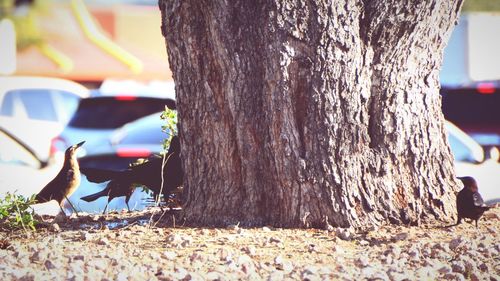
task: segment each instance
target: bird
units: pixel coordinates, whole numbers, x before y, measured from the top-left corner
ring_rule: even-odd
[[[125,201],[128,211],[130,212],[129,202],[130,198],[134,191],[136,187],[136,185],[127,181],[128,180],[123,180],[118,177],[118,178],[111,180],[103,190],[93,194],[86,196],[80,198],[87,202],[91,202],[96,200],[101,197],[108,196],[108,200],[103,212],[104,215],[110,202],[115,198],[121,197],[125,196]]]
[[[456,225],[460,224],[462,219],[470,219],[475,221],[476,229],[478,226],[478,221],[485,211],[489,210],[491,208],[484,203],[483,199],[479,193],[477,183],[473,177],[467,176],[458,178],[463,182],[464,187],[457,195],[456,203],[458,216]]]
[[[82,172],[90,182],[99,183],[110,181],[104,190],[81,198],[83,200],[94,200],[100,197],[109,195],[108,202],[117,197],[126,196],[126,202],[128,206],[127,195],[139,185],[144,186],[152,191],[156,200],[161,194],[166,202],[171,194],[177,188],[183,184],[183,170],[181,165],[180,150],[180,142],[178,136],[173,136],[167,154],[163,157],[155,156],[140,164],[134,165],[124,170],[118,171],[95,168],[82,168]]]
[[[80,183],[80,174],[79,165],[76,156],[77,149],[83,145],[85,141],[79,143],[66,148],[63,166],[57,175],[36,195],[35,199],[36,203],[43,203],[55,200],[58,202],[62,212],[65,216],[65,214],[61,204],[65,198],[78,216],[78,214],[75,208],[68,198],[78,187]]]

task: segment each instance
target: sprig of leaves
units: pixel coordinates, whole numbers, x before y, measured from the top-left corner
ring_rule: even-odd
[[[166,137],[163,141],[162,145],[163,145],[162,157],[164,157],[166,154],[170,145],[173,136],[177,134],[177,111],[170,109],[166,106],[165,105],[165,109],[160,116],[161,120],[165,120],[165,124],[161,126],[161,128],[162,132],[166,133]],[[143,186],[143,191],[144,191],[151,195],[153,193],[149,189]],[[142,161],[149,161],[147,159]],[[162,170],[163,172],[163,168],[162,166]]]
[[[163,145],[164,153],[166,153],[170,144],[172,137],[177,134],[177,111],[170,109],[169,108],[165,106],[165,110],[163,111],[161,115],[161,119],[165,120],[165,125],[162,126],[162,131],[166,133],[167,134],[167,138],[163,141]]]
[[[177,111],[171,109],[165,106],[165,110],[161,114],[160,118],[166,122],[162,127],[162,131],[166,133],[167,137],[163,140],[163,144],[162,161],[162,166],[161,171],[162,181],[160,191],[157,198],[155,198],[155,204],[157,207],[160,203],[160,196],[161,198],[164,182],[164,175],[163,173],[164,169],[164,165],[166,164],[168,148],[170,147],[171,139],[172,141],[173,136],[177,134]]]
[[[27,198],[21,195],[13,193],[7,192],[4,198],[0,198],[0,227],[9,230],[13,230],[24,229],[25,231],[32,230],[36,230],[36,226],[38,222],[34,217],[35,213],[31,205],[36,203],[35,199],[35,195]]]

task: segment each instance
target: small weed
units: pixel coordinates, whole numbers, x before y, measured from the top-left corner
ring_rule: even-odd
[[[155,202],[155,206],[160,206],[160,202],[164,185],[164,168],[166,164],[168,157],[167,153],[171,143],[173,136],[177,134],[177,121],[178,123],[177,114],[177,110],[172,110],[165,106],[165,110],[161,114],[160,118],[165,121],[165,125],[161,128],[164,133],[166,133],[166,137],[163,142],[163,150],[161,154],[162,160],[161,175],[162,179],[160,191],[157,197],[154,198]],[[157,224],[153,222],[154,211],[151,216],[149,221],[149,225],[152,226]],[[164,211],[160,218],[166,213]],[[165,197],[165,201],[169,200]]]
[[[38,222],[34,217],[34,211],[30,205],[35,203],[35,195],[28,198],[25,198],[24,196],[13,193],[7,192],[3,198],[0,198],[0,229],[11,230],[15,230],[22,229],[26,231],[31,230],[35,230]]]
[[[166,124],[162,127],[162,131],[166,133],[167,134],[167,138],[165,139],[163,143],[164,153],[166,153],[170,144],[170,142],[173,136],[177,134],[177,111],[169,109],[167,106],[161,115],[161,119],[165,120]]]

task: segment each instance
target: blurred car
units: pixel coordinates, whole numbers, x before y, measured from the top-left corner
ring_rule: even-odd
[[[0,194],[0,198],[4,197],[7,192],[14,193],[27,197],[37,193],[57,174],[61,166],[59,165],[51,165],[47,166],[43,161],[40,161],[31,149],[21,141],[0,128]],[[52,203],[44,204],[39,204],[35,209],[37,213],[48,214],[55,214],[60,210],[56,201]]]
[[[55,78],[10,76],[12,77],[0,77],[0,128],[19,139],[31,149],[38,159],[48,162],[51,140],[60,133],[76,109],[80,99],[90,96],[89,90],[80,84],[67,80]]]
[[[148,91],[132,87],[128,87],[124,89],[111,89],[104,83],[100,90],[93,93],[92,97],[81,100],[75,113],[60,135],[53,139],[51,153],[52,157],[57,158],[61,158],[66,147],[84,140],[86,141],[80,152],[79,156],[84,156],[87,152],[87,148],[92,147],[106,146],[111,135],[116,129],[140,118],[163,110],[167,107],[171,109],[175,109],[175,97],[173,87],[168,91],[155,90]]]
[[[498,161],[500,154],[497,148],[491,148],[485,153],[484,149],[473,139],[459,128],[447,120],[445,125],[448,135],[450,146],[455,159],[454,163],[456,176],[471,176],[475,178],[478,183],[479,191],[486,203],[490,204],[500,202],[500,165]]]
[[[163,140],[167,138],[167,133],[162,131],[162,127],[166,122],[160,118],[162,112],[158,112],[153,114],[146,116],[129,123],[114,131],[106,142],[96,145],[88,146],[86,155],[79,158],[79,162],[82,167],[88,167],[118,170],[127,168],[129,164],[134,162],[140,158],[147,158],[151,156],[160,154],[163,150]]]
[[[455,162],[466,162],[475,164],[479,164],[485,161],[485,156],[484,149],[473,139],[463,131],[452,123],[446,120],[445,127],[448,133],[448,139],[454,158]]]
[[[445,118],[458,126],[468,134],[478,143],[487,149],[494,146],[500,149],[500,112],[499,108],[500,102],[500,82],[495,81],[491,82],[483,82],[457,87],[442,87],[441,92],[442,98],[442,108]]]

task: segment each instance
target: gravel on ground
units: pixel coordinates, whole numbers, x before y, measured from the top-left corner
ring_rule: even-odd
[[[498,234],[500,229],[500,207],[486,212],[477,229],[473,224],[465,223],[455,227],[445,227],[436,223],[417,226],[402,226],[386,225],[370,231],[358,232],[351,229],[330,228],[326,230],[312,229],[283,229],[270,227],[248,228],[231,225],[224,228],[201,228],[154,224],[149,219],[155,208],[139,212],[110,214],[105,216],[85,215],[62,220],[58,217],[33,233],[0,233],[0,280],[243,280],[500,280],[500,242]]]

